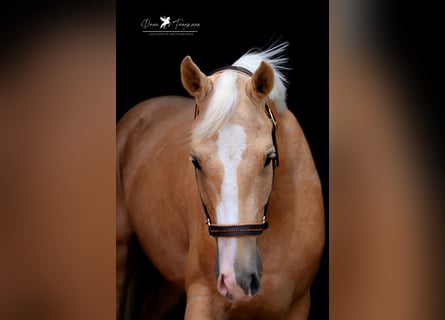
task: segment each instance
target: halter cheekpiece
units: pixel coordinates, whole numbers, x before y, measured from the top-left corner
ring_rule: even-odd
[[[251,236],[259,235],[268,228],[268,223],[266,220],[266,216],[271,194],[264,208],[262,222],[260,223],[244,224],[224,225],[212,224],[209,212],[202,198],[200,191],[198,190],[200,197],[208,228],[209,234],[214,237],[228,237]],[[266,99],[265,106],[265,111],[272,123],[272,140],[275,151],[275,158],[272,159],[273,172],[272,185],[274,178],[274,170],[279,166],[278,147],[277,149],[276,133],[277,121]],[[229,65],[220,68],[213,71],[210,75],[225,70],[234,70],[250,76],[254,75],[251,71],[242,67]],[[195,105],[194,119],[197,115],[197,105]],[[195,166],[195,177],[197,181],[197,170]]]

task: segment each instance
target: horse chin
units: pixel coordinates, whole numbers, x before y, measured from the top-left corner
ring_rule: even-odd
[[[240,297],[233,296],[229,293],[226,295],[226,299],[231,302],[243,301],[244,302],[250,301],[253,297],[253,296],[249,294],[250,295],[238,296]]]

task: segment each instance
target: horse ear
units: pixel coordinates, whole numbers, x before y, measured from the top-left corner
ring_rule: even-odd
[[[197,99],[203,98],[208,91],[209,91],[211,87],[211,83],[207,76],[200,71],[200,70],[190,57],[191,56],[186,56],[183,60],[181,64],[181,80],[184,87],[188,92],[191,95]]]
[[[262,99],[266,97],[272,91],[274,84],[274,77],[275,77],[273,68],[266,61],[262,61],[260,65],[254,73],[251,79],[251,82],[254,94],[257,98]]]

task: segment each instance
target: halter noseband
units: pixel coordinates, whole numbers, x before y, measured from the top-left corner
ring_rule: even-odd
[[[209,212],[202,198],[200,191],[198,190],[206,219],[206,223],[208,226],[209,235],[216,237],[228,237],[251,236],[259,235],[268,228],[268,223],[266,220],[266,216],[271,194],[270,194],[267,202],[264,208],[262,222],[260,223],[244,224],[224,225],[212,224]],[[275,168],[279,166],[278,147],[277,149],[276,133],[277,121],[269,105],[266,100],[265,109],[267,115],[273,124],[272,129],[272,139],[276,157],[272,161],[273,170],[272,183],[273,186]],[[252,76],[253,74],[251,71],[245,68],[236,66],[224,66],[212,72],[211,75],[218,72],[226,70],[233,70]],[[197,105],[195,105],[194,119],[197,115]],[[195,166],[195,176],[197,182],[197,170]]]

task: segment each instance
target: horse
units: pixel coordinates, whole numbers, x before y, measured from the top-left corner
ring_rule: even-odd
[[[122,315],[128,289],[128,257],[132,237],[136,237],[145,256],[162,277],[160,288],[153,292],[147,307],[147,319],[163,319],[185,297],[184,319],[307,319],[310,308],[310,289],[318,271],[325,242],[324,210],[321,183],[308,142],[298,121],[286,104],[287,85],[283,70],[288,60],[284,53],[289,43],[285,42],[262,50],[251,49],[231,65],[225,66],[208,75],[204,74],[189,56],[184,57],[180,65],[181,83],[190,96],[159,96],[140,102],[124,114],[117,124],[117,160],[116,164],[117,200],[116,260],[117,312]]]

